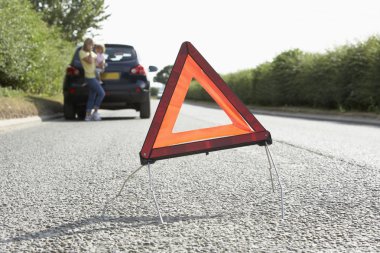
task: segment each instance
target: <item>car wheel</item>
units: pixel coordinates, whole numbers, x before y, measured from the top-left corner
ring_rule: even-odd
[[[74,105],[68,102],[64,102],[64,115],[65,119],[70,120],[75,119],[75,110]]]
[[[150,118],[150,99],[148,98],[146,102],[142,103],[140,106],[140,117],[141,119],[145,119]]]
[[[86,114],[86,109],[84,108],[81,108],[77,109],[77,111],[78,119],[83,120],[85,118]]]

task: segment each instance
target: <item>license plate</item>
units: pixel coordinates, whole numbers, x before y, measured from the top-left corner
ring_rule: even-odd
[[[120,73],[116,72],[104,72],[106,73],[101,73],[101,79],[104,80],[118,80],[120,77]]]

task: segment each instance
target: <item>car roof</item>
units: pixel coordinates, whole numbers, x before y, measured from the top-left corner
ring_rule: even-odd
[[[105,47],[109,46],[107,47],[123,47],[134,48],[134,47],[130,45],[120,44],[111,44],[107,43],[106,42]]]
[[[129,48],[134,49],[134,47],[130,45],[122,44],[115,44],[108,43],[104,44],[105,46],[106,47],[125,47]],[[82,44],[81,46],[79,46],[78,45],[77,50],[80,50],[82,48]]]

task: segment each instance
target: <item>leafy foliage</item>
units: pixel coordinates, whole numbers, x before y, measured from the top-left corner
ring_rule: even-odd
[[[61,87],[64,70],[71,56],[73,49],[72,43],[62,41],[59,31],[53,28],[49,28],[41,19],[39,15],[33,10],[28,0],[0,0],[0,82],[1,86],[6,86],[34,93],[57,93]]]
[[[153,97],[157,96],[159,89],[155,87],[151,87],[150,89],[150,93],[152,97]]]
[[[351,45],[345,45],[323,54],[317,54],[305,53],[298,49],[286,51],[280,54],[270,62],[262,64],[253,69],[241,71],[223,76],[224,80],[241,99],[246,103],[269,106],[305,106],[315,108],[331,109],[369,111],[380,112],[380,37],[373,36],[366,41]],[[188,98],[200,100],[211,100],[205,94],[204,90],[195,81],[189,89]]]
[[[154,78],[155,83],[156,82],[159,82],[164,84],[168,83],[167,82],[172,69],[173,65],[169,65],[167,66],[166,66],[161,70],[158,72]]]
[[[245,103],[250,103],[250,96],[252,92],[251,90],[252,88],[252,78],[253,72],[250,70],[244,70],[236,73],[224,75],[223,78],[224,79],[226,83],[228,83],[230,87],[235,94],[240,94],[240,99]]]
[[[90,30],[100,29],[100,23],[108,18],[110,15],[105,13],[104,0],[30,0],[35,10],[41,14],[44,21],[50,26],[55,26],[59,28],[64,38],[69,41],[77,42],[82,40],[84,35]]]

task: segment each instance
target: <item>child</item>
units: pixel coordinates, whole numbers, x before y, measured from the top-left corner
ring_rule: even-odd
[[[104,83],[102,82],[100,77],[100,73],[104,72],[104,70],[106,66],[105,61],[105,57],[104,55],[105,49],[104,45],[100,44],[96,44],[95,47],[95,52],[97,56],[96,59],[96,76],[99,81],[100,84]]]

